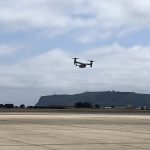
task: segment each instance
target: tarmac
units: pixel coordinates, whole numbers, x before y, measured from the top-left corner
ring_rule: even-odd
[[[108,114],[96,113],[94,114],[74,113],[23,113],[0,113],[0,149],[3,150],[129,150],[150,150],[150,115],[144,114]]]

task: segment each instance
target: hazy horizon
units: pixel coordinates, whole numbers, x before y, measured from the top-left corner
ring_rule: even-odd
[[[106,91],[110,90],[123,91],[129,91],[139,93],[150,93],[150,75],[150,27],[150,8],[150,0],[106,0],[60,0],[12,0],[0,0],[0,28],[0,92],[0,103],[13,103],[17,105],[22,104],[31,105],[35,104],[42,95],[50,95],[55,93],[60,94],[68,94],[81,93],[85,91]],[[80,69],[73,65],[72,57],[79,57],[81,61],[86,62],[91,59],[95,61],[92,68],[88,67],[84,69]]]

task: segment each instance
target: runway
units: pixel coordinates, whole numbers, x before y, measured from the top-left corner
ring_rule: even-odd
[[[128,150],[126,149],[135,150],[150,150],[150,115],[138,114],[88,114],[80,113],[82,114],[68,113],[29,113],[0,113],[0,149],[5,150]]]

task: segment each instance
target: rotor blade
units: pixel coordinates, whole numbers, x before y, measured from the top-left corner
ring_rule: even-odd
[[[71,58],[74,59],[80,59],[78,58]]]
[[[90,60],[87,61],[94,62],[96,61]]]

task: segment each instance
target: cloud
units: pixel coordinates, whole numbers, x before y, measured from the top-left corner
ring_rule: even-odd
[[[53,94],[55,90],[58,93],[75,93],[82,92],[86,90],[92,91],[107,90],[111,90],[132,91],[148,93],[150,92],[149,84],[150,52],[150,46],[143,46],[135,41],[135,45],[127,48],[113,42],[118,39],[129,34],[142,30],[149,30],[150,20],[150,1],[148,0],[98,0],[33,0],[6,0],[4,1],[0,0],[0,30],[3,44],[0,45],[0,55],[1,59],[0,66],[0,88],[2,92],[0,96],[5,102],[11,99],[17,103],[23,102],[28,103],[33,103],[33,99],[35,100],[42,95]],[[93,68],[80,69],[73,65],[72,57],[80,57],[80,60],[86,62],[90,59],[95,61]],[[27,46],[23,48],[18,44],[14,45],[6,42],[8,41],[15,43],[22,43]],[[101,41],[105,41],[106,46],[101,46]],[[113,44],[108,45],[108,40],[110,40]],[[78,51],[72,51],[79,47]],[[46,39],[47,37],[52,38],[52,40]],[[125,42],[129,42],[128,38]],[[22,52],[17,51],[22,49]]]
[[[31,104],[33,99],[42,96],[40,95],[53,94],[56,90],[57,94],[64,93],[68,94],[82,92],[87,90],[92,91],[110,90],[131,91],[149,93],[150,91],[149,84],[150,80],[149,76],[150,72],[149,70],[150,66],[150,47],[136,46],[128,48],[124,48],[118,44],[114,44],[112,45],[103,47],[99,47],[80,52],[80,53],[77,55],[81,57],[80,61],[86,62],[90,59],[93,59],[95,62],[92,68],[88,67],[85,69],[81,69],[73,65],[72,57],[77,56],[74,52],[67,52],[63,49],[54,49],[49,51],[18,64],[8,65],[0,65],[0,78],[1,82],[0,87],[8,97],[8,92],[13,94],[14,99],[18,103],[20,102],[17,98],[18,95],[22,96],[21,102],[29,103],[29,100],[25,101],[27,97],[31,100]],[[88,60],[85,60],[82,58],[86,58]]]
[[[0,56],[9,55],[15,53],[19,50],[19,44],[18,46],[16,45],[2,44],[0,46]]]
[[[76,41],[83,43],[94,42],[98,40],[105,39],[122,36],[144,28],[150,26],[150,20],[149,16],[150,12],[150,4],[149,0],[120,0],[99,0],[101,1],[93,0],[61,0],[26,0],[27,1],[21,0],[12,0],[14,1],[6,0],[4,1],[0,0],[1,4],[0,9],[0,21],[1,25],[5,31],[30,30],[40,29],[50,37],[57,36],[61,34],[71,34],[70,36],[74,37]]]

